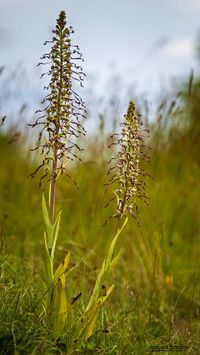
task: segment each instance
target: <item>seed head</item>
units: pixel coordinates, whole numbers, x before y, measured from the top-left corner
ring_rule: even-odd
[[[117,217],[120,218],[129,214],[135,217],[138,212],[137,199],[143,199],[146,203],[145,187],[144,176],[147,175],[141,167],[141,161],[148,158],[143,152],[144,150],[144,139],[141,132],[139,121],[135,111],[135,105],[133,101],[130,101],[127,113],[125,116],[120,135],[115,134],[111,137],[117,136],[119,137],[116,142],[112,143],[119,145],[119,150],[114,158],[111,159],[110,163],[114,163],[110,168],[107,175],[111,176],[107,185],[111,185],[114,183],[118,185],[114,191],[117,201],[117,210],[113,217]]]
[[[83,151],[76,142],[76,138],[81,134],[85,135],[85,131],[81,124],[81,118],[85,117],[86,112],[84,103],[81,98],[74,90],[74,81],[83,86],[82,82],[85,75],[80,65],[77,65],[77,61],[83,61],[82,56],[78,46],[72,46],[70,36],[73,31],[72,27],[67,27],[66,22],[66,16],[64,11],[61,11],[55,28],[53,31],[53,37],[51,41],[46,41],[43,45],[51,44],[51,49],[49,53],[45,54],[41,57],[42,62],[37,65],[50,65],[50,70],[43,74],[42,77],[46,75],[50,76],[50,81],[48,85],[44,87],[48,92],[42,103],[46,106],[44,109],[36,111],[36,113],[40,113],[40,117],[37,118],[32,127],[38,126],[42,127],[39,134],[38,144],[35,149],[39,149],[43,158],[42,163],[31,176],[33,177],[43,167],[45,170],[44,178],[55,173],[51,168],[51,162],[56,162],[56,174],[59,172],[64,172],[66,168],[66,161],[77,158],[76,151]]]

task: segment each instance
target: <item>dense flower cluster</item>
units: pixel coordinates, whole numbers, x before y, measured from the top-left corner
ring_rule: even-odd
[[[115,144],[119,145],[119,150],[114,158],[110,160],[115,164],[109,168],[108,175],[111,175],[108,185],[114,183],[118,185],[114,191],[117,201],[117,210],[113,217],[120,217],[130,214],[135,218],[137,211],[138,213],[137,199],[143,199],[146,203],[145,186],[144,176],[147,175],[140,165],[142,160],[147,159],[147,156],[143,153],[145,146],[143,137],[141,133],[139,121],[135,111],[135,105],[133,101],[130,101],[127,113],[125,116],[124,122],[122,125],[121,134],[115,134],[111,137],[118,136],[117,140]]]
[[[53,36],[52,41],[46,41],[44,44],[52,43],[50,54],[44,54],[41,58],[44,62],[39,63],[38,66],[45,64],[50,65],[50,70],[41,76],[50,75],[50,85],[43,87],[49,91],[42,103],[46,106],[44,109],[36,111],[36,113],[40,113],[40,117],[38,117],[32,126],[34,127],[41,125],[42,129],[40,131],[37,149],[41,148],[41,154],[43,159],[41,164],[32,175],[34,177],[38,170],[45,168],[45,177],[52,174],[57,175],[59,171],[64,172],[66,165],[66,159],[71,160],[77,158],[76,151],[82,150],[76,143],[76,138],[81,134],[85,135],[85,131],[81,124],[81,118],[85,117],[86,112],[84,103],[81,98],[74,90],[74,86],[73,81],[77,82],[82,86],[84,74],[81,66],[76,62],[83,60],[78,46],[71,45],[70,35],[73,31],[72,27],[66,27],[66,16],[64,11],[61,11],[56,26],[55,30],[53,30]]]

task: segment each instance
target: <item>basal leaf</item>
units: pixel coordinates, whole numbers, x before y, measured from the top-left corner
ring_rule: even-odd
[[[51,318],[53,329],[56,333],[60,335],[64,327],[66,322],[67,310],[67,299],[65,289],[65,276],[63,273],[57,280],[57,282],[53,287],[51,295],[51,303],[50,307],[51,313],[52,320]]]
[[[99,297],[93,306],[87,311],[86,311],[80,319],[79,322],[80,329],[80,333],[79,336],[84,336],[84,339],[87,341],[92,334],[93,334],[95,326],[98,316],[100,308],[107,299],[113,290],[114,286],[113,284],[107,291],[105,295]]]
[[[69,263],[70,257],[70,253],[68,253],[63,261],[59,266],[55,272],[54,275],[53,280],[53,284],[56,284],[58,280],[61,276],[66,270]]]

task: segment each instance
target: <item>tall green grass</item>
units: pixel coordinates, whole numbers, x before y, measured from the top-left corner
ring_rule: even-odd
[[[1,299],[1,346],[4,352],[11,347],[20,353],[49,353],[57,351],[63,353],[76,351],[80,353],[103,351],[107,353],[144,353],[149,345],[176,344],[186,345],[194,353],[198,350],[199,312],[199,260],[200,247],[198,242],[199,232],[199,200],[198,196],[200,171],[198,160],[199,141],[191,140],[190,132],[186,131],[176,135],[163,146],[156,142],[158,132],[152,137],[153,147],[151,154],[152,158],[151,174],[155,178],[149,181],[147,193],[150,199],[150,205],[147,209],[141,205],[141,228],[131,219],[119,242],[117,249],[124,248],[110,282],[115,283],[117,287],[110,301],[102,312],[95,333],[87,345],[73,345],[73,334],[69,334],[63,339],[55,343],[49,329],[45,328],[44,311],[41,305],[42,296],[40,286],[42,279],[38,275],[42,266],[41,256],[43,223],[40,211],[40,192],[36,182],[26,178],[32,167],[21,152],[22,142],[9,144],[10,136],[1,134],[0,214],[1,222],[1,285],[0,289]],[[63,212],[61,225],[60,240],[56,260],[57,266],[70,249],[73,261],[70,275],[70,300],[81,294],[77,301],[78,308],[83,310],[96,279],[99,268],[116,226],[112,219],[103,227],[105,220],[112,212],[111,207],[103,208],[107,201],[104,192],[105,188],[107,164],[92,159],[72,167],[71,174],[78,185],[68,184],[62,176],[58,185],[58,202]],[[23,336],[28,332],[29,337]]]

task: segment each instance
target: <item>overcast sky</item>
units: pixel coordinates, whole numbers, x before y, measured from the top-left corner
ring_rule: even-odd
[[[43,42],[51,37],[51,30],[54,26],[60,10],[64,9],[67,14],[68,24],[73,26],[75,30],[73,41],[81,47],[85,60],[85,70],[87,74],[98,74],[99,80],[106,79],[113,70],[120,73],[127,82],[137,81],[141,89],[151,90],[152,87],[172,76],[178,76],[189,73],[191,68],[195,67],[195,40],[199,28],[200,0],[62,0],[0,0],[0,64],[13,64],[21,62],[31,70],[36,66],[40,56],[44,53]]]

